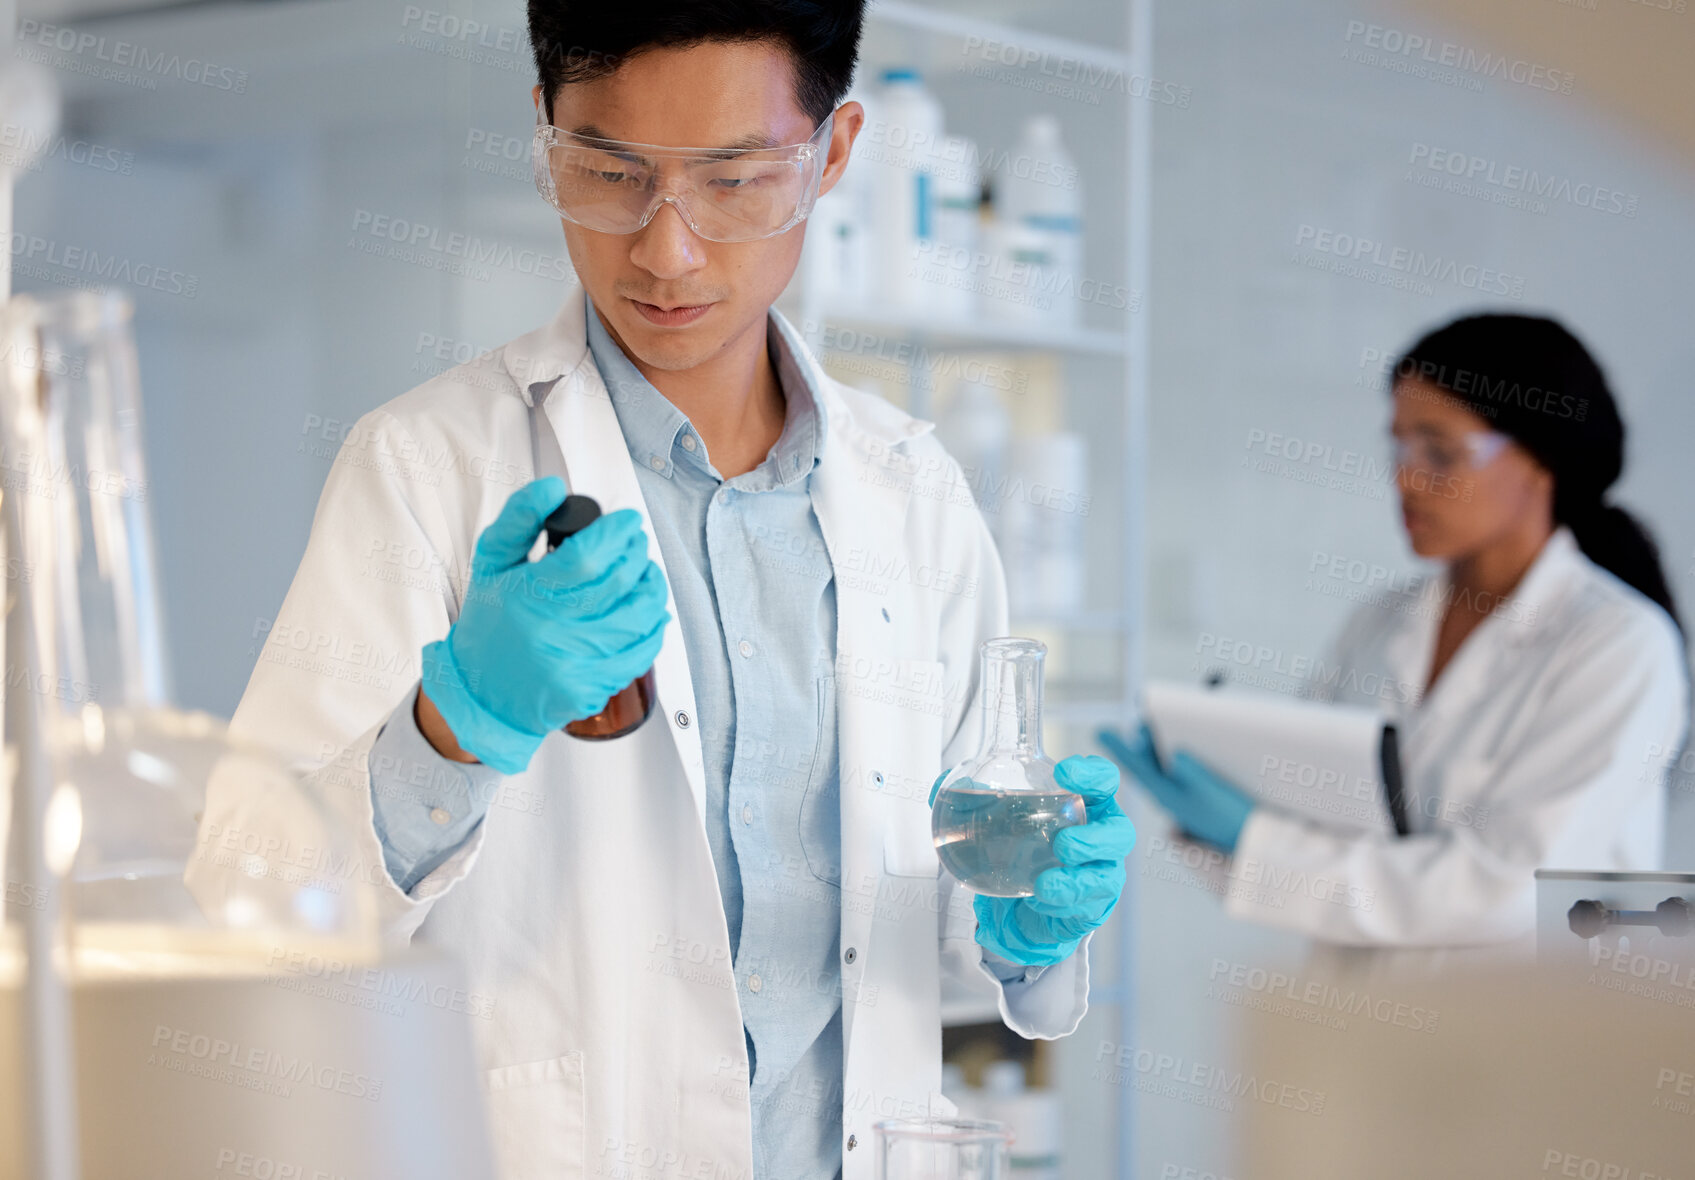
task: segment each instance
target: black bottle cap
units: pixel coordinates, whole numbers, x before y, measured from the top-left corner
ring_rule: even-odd
[[[547,546],[550,551],[555,548],[564,540],[585,528],[601,515],[601,510],[596,500],[586,495],[569,495],[560,507],[550,514],[544,523],[547,534]]]

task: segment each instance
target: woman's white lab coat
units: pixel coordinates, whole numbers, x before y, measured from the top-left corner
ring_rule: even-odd
[[[551,734],[525,773],[511,776],[466,845],[405,895],[388,880],[373,827],[365,751],[418,675],[418,651],[456,618],[477,536],[533,469],[528,405],[538,397],[575,491],[593,495],[605,509],[645,508],[609,396],[584,341],[584,298],[579,290],[551,324],[421,386],[362,418],[344,442],[323,490],[304,557],[232,724],[236,730],[283,747],[348,818],[390,940],[424,939],[457,954],[488,1011],[473,1022],[503,1180],[611,1175],[752,1179],[747,1057],[725,918],[702,817],[703,765],[685,643],[674,621],[657,662],[657,713],[632,736],[599,744]],[[940,870],[930,836],[927,790],[939,769],[961,759],[976,744],[978,645],[1007,627],[1002,568],[957,467],[921,422],[872,396],[831,381],[813,368],[828,421],[826,456],[812,478],[817,513],[836,576],[841,823],[841,978],[845,1056],[842,1101],[845,1180],[870,1180],[875,1119],[955,1110],[940,1094],[940,999],[945,980],[999,996],[1003,1019],[1023,1036],[1053,1038],[1075,1030],[1085,1010],[1088,982],[1085,952],[1031,980],[1000,988],[982,963],[969,896]],[[790,866],[793,888],[826,888],[802,864]]]
[[[1495,952],[1522,953],[1534,946],[1535,869],[1646,870],[1661,865],[1666,771],[1685,734],[1690,703],[1681,636],[1664,611],[1583,556],[1568,529],[1555,531],[1516,589],[1469,635],[1428,693],[1423,692],[1448,584],[1443,580],[1363,606],[1315,679],[1332,683],[1334,701],[1381,707],[1398,722],[1411,835],[1363,837],[1334,833],[1262,806],[1250,815],[1230,864],[1226,909],[1232,915],[1304,933],[1320,941],[1323,966],[1373,975],[1428,970],[1455,955],[1440,949],[1489,944]]]

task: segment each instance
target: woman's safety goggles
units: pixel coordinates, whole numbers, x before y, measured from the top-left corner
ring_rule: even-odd
[[[1401,436],[1392,436],[1391,443],[1394,462],[1400,468],[1429,471],[1438,475],[1458,475],[1481,470],[1494,460],[1512,440],[1509,436],[1495,431],[1479,430],[1452,436],[1440,436],[1424,432]]]
[[[762,149],[679,148],[582,137],[545,122],[540,108],[532,146],[536,189],[565,219],[590,230],[625,235],[647,226],[664,203],[673,205],[692,232],[714,242],[741,242],[775,236],[806,218],[816,198],[833,125],[833,114],[827,117],[806,143]]]

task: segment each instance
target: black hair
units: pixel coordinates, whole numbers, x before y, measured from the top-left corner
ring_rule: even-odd
[[[832,112],[850,87],[858,55],[866,0],[636,0],[584,3],[573,0],[528,0],[528,28],[548,117],[554,97],[562,84],[594,80],[614,73],[625,60],[648,49],[685,47],[712,42],[779,41],[788,49],[796,70],[796,101],[816,125]]]
[[[1572,333],[1553,319],[1513,314],[1482,314],[1461,318],[1424,336],[1397,361],[1390,380],[1417,379],[1437,386],[1524,447],[1554,477],[1553,518],[1570,529],[1584,555],[1661,606],[1678,623],[1674,601],[1653,539],[1632,515],[1604,499],[1623,469],[1625,428],[1604,373],[1592,355]]]

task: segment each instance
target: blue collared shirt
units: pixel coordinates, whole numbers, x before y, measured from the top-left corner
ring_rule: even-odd
[[[728,924],[748,1046],[756,1176],[800,1180],[832,1180],[841,1162],[840,811],[833,672],[836,646],[835,581],[810,496],[810,475],[822,458],[827,421],[776,322],[768,327],[769,351],[785,401],[785,420],[778,440],[758,467],[725,480],[686,416],[647,381],[609,336],[591,304],[587,313],[588,343],[616,408],[663,560],[691,669],[705,768],[705,824]]]

